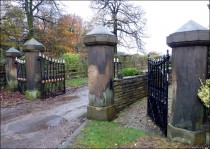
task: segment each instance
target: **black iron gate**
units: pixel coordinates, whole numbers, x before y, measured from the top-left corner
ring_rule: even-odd
[[[122,62],[118,62],[120,61],[118,59],[116,62],[114,58],[114,78],[118,78],[122,79]]]
[[[0,87],[4,87],[6,84],[6,77],[5,64],[0,64]]]
[[[44,98],[52,97],[66,93],[65,92],[65,64],[64,60],[58,60],[50,58],[40,54],[39,57],[41,73],[41,97]]]
[[[25,60],[21,60],[16,58],[16,61],[15,62],[17,66],[17,75],[18,87],[18,91],[22,93],[23,94],[25,94],[27,88],[26,77],[26,73]]]
[[[147,112],[148,116],[155,122],[157,126],[159,126],[165,136],[167,135],[167,128],[168,120],[167,122],[168,114],[168,85],[169,65],[169,58],[168,49],[167,51],[167,55],[164,55],[163,57],[156,59],[151,59],[149,55],[148,60],[148,93]]]

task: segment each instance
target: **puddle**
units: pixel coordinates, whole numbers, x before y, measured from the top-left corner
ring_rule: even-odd
[[[9,130],[19,134],[24,134],[40,131],[46,129],[48,129],[63,123],[63,122],[67,121],[66,119],[57,115],[50,115],[52,116],[45,117],[45,118],[40,120],[40,119],[36,121],[36,119],[30,118],[33,120],[29,121],[31,120],[24,121],[10,125],[8,128]]]

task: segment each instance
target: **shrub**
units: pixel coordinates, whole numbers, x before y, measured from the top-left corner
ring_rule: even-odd
[[[131,68],[126,68],[122,70],[123,74],[123,76],[132,76],[139,75],[140,74],[140,70],[139,70],[135,68],[129,67]]]
[[[86,59],[82,56],[78,54],[70,53],[65,53],[67,54],[63,54],[63,58],[65,59],[66,71],[66,76],[67,78],[74,77],[83,77],[87,76],[87,64]]]
[[[207,79],[205,85],[201,80],[200,78],[201,85],[200,89],[198,91],[198,96],[206,107],[209,108],[210,108],[210,79]]]
[[[63,58],[65,59],[65,63],[67,67],[70,66],[71,66],[72,69],[76,69],[79,65],[79,55],[78,54],[66,53],[67,54],[63,54]]]

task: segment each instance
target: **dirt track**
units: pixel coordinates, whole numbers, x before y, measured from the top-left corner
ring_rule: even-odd
[[[1,107],[1,148],[56,148],[65,142],[66,138],[74,132],[81,124],[85,119],[86,115],[86,107],[88,103],[87,95],[88,91],[87,86],[82,87],[78,88],[72,92],[68,92],[64,95],[51,99],[44,101],[39,100],[30,102],[25,102],[12,106]]]

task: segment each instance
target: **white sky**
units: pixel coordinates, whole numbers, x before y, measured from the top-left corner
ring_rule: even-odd
[[[142,7],[146,13],[147,25],[147,33],[149,36],[149,38],[143,40],[146,44],[145,47],[147,51],[156,51],[159,53],[165,54],[168,48],[171,53],[171,48],[167,46],[166,42],[166,38],[169,34],[173,33],[177,30],[183,25],[190,20],[193,20],[203,26],[209,29],[209,17],[210,13],[207,4],[209,4],[208,0],[195,1],[131,1],[134,3]],[[85,20],[89,20],[93,15],[92,11],[89,7],[91,1],[63,1],[64,4],[67,5],[66,10],[69,13],[74,13],[80,16]],[[136,53],[136,51],[131,52],[125,51],[127,53]]]

